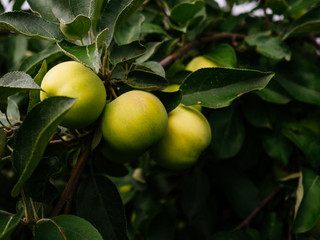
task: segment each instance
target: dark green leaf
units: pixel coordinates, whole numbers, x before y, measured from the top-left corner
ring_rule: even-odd
[[[146,22],[143,22],[141,28],[141,33],[144,34],[162,34],[166,35],[166,31],[161,26],[154,24]]]
[[[18,196],[20,189],[24,183],[31,175],[39,163],[39,162],[51,136],[55,132],[58,125],[62,119],[65,113],[69,110],[76,100],[65,97],[50,97],[33,108],[26,117],[15,139],[15,146],[12,155],[12,160],[15,168],[19,176],[19,179],[11,192],[12,196]]]
[[[305,155],[310,164],[315,167],[319,167],[320,165],[320,143],[318,139],[318,137],[313,131],[301,124],[297,123],[284,123],[283,134],[297,146]]]
[[[25,91],[30,90],[39,90],[40,88],[29,75],[23,72],[18,71],[16,72],[10,72],[6,74],[0,78],[0,98],[5,98],[16,93]]]
[[[64,55],[60,48],[55,44],[46,48],[40,52],[33,55],[25,59],[22,63],[19,70],[24,71],[32,75],[35,69],[38,65],[39,64],[45,60],[46,60],[47,64],[48,64],[60,57]]]
[[[126,63],[134,60],[141,56],[145,53],[146,49],[146,48],[136,41],[125,45],[113,47],[110,54],[110,62],[114,65],[121,63]]]
[[[159,90],[164,89],[166,88],[168,84],[165,78],[151,72],[144,71],[140,70],[134,70],[136,71],[131,71],[128,75],[126,83],[130,86],[136,88],[150,90]]]
[[[160,63],[153,61],[146,61],[148,62],[144,62],[136,65],[139,67],[142,67],[147,69],[148,70],[149,70],[158,75],[164,78],[166,77],[166,73],[164,69]]]
[[[180,103],[182,98],[182,94],[181,91],[172,92],[168,92],[157,91],[153,92],[161,101],[165,107],[167,111],[168,112],[169,112],[176,108]]]
[[[90,68],[96,72],[97,73],[99,72],[100,64],[100,56],[96,47],[96,44],[92,44],[87,46],[82,46],[76,45],[67,41],[61,41],[58,45],[65,54],[76,61],[77,61]]]
[[[223,43],[221,44],[212,46],[207,53],[204,55],[209,58],[219,65],[224,67],[228,67],[235,68],[237,64],[237,59],[236,54],[233,48],[229,44]]]
[[[146,61],[153,56],[158,49],[164,42],[149,42],[144,45],[146,49],[146,50],[142,56],[136,59],[137,64],[138,63],[141,63]]]
[[[263,89],[273,77],[274,73],[251,70],[224,68],[205,68],[194,72],[187,76],[180,88],[183,92],[182,104],[191,105],[199,104],[206,107],[213,108],[219,108],[227,106],[236,98],[250,91]]]
[[[277,216],[275,212],[270,212],[272,213],[269,213],[264,221],[263,221],[261,233],[261,239],[264,240],[282,240],[283,224],[283,223]]]
[[[204,1],[202,0],[195,0],[197,1],[189,2],[182,2],[174,6],[171,10],[170,16],[172,20],[178,23],[184,24],[188,21],[192,19],[195,15],[197,13],[204,7]]]
[[[90,29],[91,25],[91,21],[87,16],[79,15],[78,14],[71,22],[67,22],[61,21],[60,24],[60,28],[63,34],[67,37],[74,40],[80,40],[84,38],[88,33],[88,32]]]
[[[0,128],[0,160],[4,152],[6,147],[7,141],[6,135],[3,129],[4,128]]]
[[[177,211],[173,205],[169,203],[165,203],[160,209],[160,213],[155,216],[151,221],[148,228],[147,233],[147,239],[150,240],[164,240],[162,239],[170,240],[174,240],[175,235],[175,231],[177,219]]]
[[[202,210],[206,203],[208,199],[210,191],[210,184],[208,176],[202,172],[196,170],[193,175],[187,178],[187,179],[182,186],[181,190],[180,203],[183,213],[187,216],[189,220],[195,217]]]
[[[5,45],[5,53],[7,56],[9,63],[9,71],[18,70],[26,51],[27,51],[28,43],[27,37],[26,37],[22,35],[10,35],[7,40],[7,41]]]
[[[126,232],[126,222],[124,212],[124,208],[120,197],[117,189],[113,183],[109,179],[105,177],[92,177],[92,178],[84,180],[79,187],[79,190],[77,194],[77,198],[76,202],[78,215],[86,219],[92,223],[99,231],[104,239],[117,240],[124,240],[128,239]],[[93,208],[87,207],[89,206],[96,206]]]
[[[0,112],[0,121],[6,125],[7,126],[9,126],[17,124],[20,120],[20,113],[19,108],[16,102],[10,97],[8,99],[8,103],[6,111],[7,116],[4,114]],[[8,121],[9,119],[9,123]]]
[[[12,8],[13,11],[20,10],[22,6],[25,1],[26,0],[15,0]]]
[[[314,226],[318,219],[320,215],[320,205],[314,203],[320,202],[320,181],[319,176],[315,174],[312,170],[306,169],[302,169],[302,174],[300,177],[300,186],[302,191],[302,196],[297,197],[296,210],[296,214],[293,226],[293,233],[301,233],[305,232],[309,230]]]
[[[28,112],[36,105],[40,102],[40,91],[30,91],[29,95],[29,99]],[[46,61],[43,61],[43,62],[40,69],[34,79],[35,83],[40,86],[43,78],[47,72],[47,65]]]
[[[17,32],[33,38],[38,38],[45,39],[53,41],[59,41],[63,39],[63,35],[60,30],[58,26],[39,17],[39,16],[25,12],[7,12],[0,15],[0,27]]]
[[[320,6],[312,8],[309,12],[308,12],[294,22],[292,24],[287,30],[282,39],[286,39],[290,37],[298,36],[317,31],[319,31],[320,27]]]
[[[291,59],[291,52],[290,48],[286,45],[280,37],[272,37],[264,34],[249,35],[245,40],[248,44],[250,46],[256,47],[256,51],[261,54],[269,58],[279,60],[284,59],[288,61]]]
[[[288,7],[288,2],[287,4],[286,0],[267,0],[266,2],[266,6],[272,9],[273,13],[276,14],[283,14]]]
[[[58,27],[59,21],[58,19],[52,11],[52,0],[27,0],[28,3],[33,11],[41,15],[42,18],[45,19],[50,22],[55,23]]]
[[[212,130],[212,137],[211,146],[213,150],[214,155],[219,158],[229,158],[235,156],[240,150],[243,144],[245,137],[245,131],[242,118],[237,110],[233,107],[216,110],[212,112],[208,119]]]
[[[6,215],[2,213],[0,213],[0,239],[9,239],[10,235],[14,230],[16,228],[17,228],[20,223],[21,219],[22,221],[23,211],[21,211],[15,215]]]
[[[128,19],[144,1],[145,0],[112,0],[105,4],[105,6],[101,12],[101,19],[98,26],[101,32],[102,29],[108,28],[109,30],[108,34],[105,40],[105,41],[108,47],[110,44],[114,35],[120,27],[121,25],[125,23]]]
[[[258,239],[254,238],[248,233],[244,231],[240,230],[235,230],[237,231],[221,232],[217,233],[210,237],[208,240],[256,240]]]
[[[84,219],[77,216],[71,215],[59,215],[59,216],[40,224],[36,231],[34,240],[54,240],[52,239],[59,240],[80,240],[78,239],[85,240],[104,240],[100,234],[89,222]]]
[[[291,99],[287,92],[281,86],[277,81],[270,81],[270,83],[263,89],[255,93],[258,95],[265,101],[277,104],[286,104],[290,102],[292,100]]]
[[[128,44],[135,41],[138,41],[140,36],[141,30],[141,26],[145,18],[142,14],[138,13],[132,15],[126,23],[121,26],[115,35],[115,40],[118,45],[123,45]]]

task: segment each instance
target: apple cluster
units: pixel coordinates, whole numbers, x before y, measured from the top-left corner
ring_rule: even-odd
[[[132,90],[121,95],[112,101],[106,104],[106,93],[104,85],[98,76],[88,68],[77,62],[73,61],[69,61],[57,65],[48,71],[42,80],[40,98],[42,100],[52,96],[64,96],[77,98],[76,102],[66,114],[60,124],[68,128],[82,128],[88,126],[93,123],[101,116],[102,133],[105,144],[104,150],[107,154],[108,158],[119,163],[125,163],[133,161],[148,150],[153,159],[162,167],[173,170],[181,170],[193,166],[205,148],[210,144],[211,138],[211,129],[207,120],[201,112],[201,110],[194,107],[181,104],[168,113],[162,103],[156,96],[149,92],[140,90]]]

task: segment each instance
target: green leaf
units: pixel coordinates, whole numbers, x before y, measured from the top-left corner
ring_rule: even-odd
[[[270,212],[264,220],[262,225],[261,234],[261,239],[264,240],[282,240],[283,224],[283,223],[277,216],[275,212]]]
[[[141,33],[144,34],[161,34],[165,35],[167,34],[165,30],[161,26],[147,22],[143,22],[141,28]]]
[[[277,131],[265,131],[261,134],[262,142],[265,152],[271,157],[282,163],[283,166],[287,166],[293,149],[292,143],[279,131],[275,130]]]
[[[33,108],[26,117],[17,134],[15,140],[15,146],[12,155],[12,160],[19,177],[18,181],[10,194],[15,197],[19,194],[20,189],[24,183],[31,175],[39,163],[48,143],[49,139],[56,130],[57,127],[64,115],[72,106],[76,100],[65,97],[50,97]]]
[[[124,240],[128,239],[126,231],[126,223],[123,205],[117,189],[115,186],[108,178],[100,176],[101,177],[95,177],[89,178],[85,180],[80,184],[76,199],[77,213],[80,216],[86,219],[94,225],[99,231],[104,239],[117,240]],[[96,206],[93,208],[87,207],[89,206]]]
[[[50,0],[27,0],[27,1],[31,8],[33,12],[35,12],[41,15],[42,18],[57,25],[58,27],[59,21],[58,19],[52,11],[52,1]]]
[[[169,112],[176,108],[181,102],[182,96],[182,92],[179,90],[175,92],[167,92],[157,91],[153,92],[161,101],[165,107],[167,112]]]
[[[221,44],[212,46],[209,50],[205,55],[205,57],[207,57],[219,65],[224,67],[228,67],[235,68],[237,64],[237,59],[236,54],[233,48],[233,47],[228,44],[224,43]]]
[[[148,62],[144,62],[136,65],[139,67],[141,67],[145,68],[162,77],[165,78],[166,73],[164,69],[160,63],[155,61],[146,61]]]
[[[9,215],[7,215],[0,212],[0,239],[9,239],[10,236],[16,227],[17,228],[20,223],[21,219],[22,221],[23,211],[18,212],[20,213]]]
[[[306,169],[302,169],[302,180],[303,194],[302,199],[296,210],[296,214],[292,230],[295,233],[301,233],[309,231],[315,224],[319,218],[320,214],[320,204],[313,204],[320,201],[320,181],[319,176],[315,174],[312,170]]]
[[[29,75],[23,72],[17,71],[15,72],[10,72],[6,74],[0,78],[0,98],[5,98],[16,93],[25,91],[30,90],[39,90],[40,88]]]
[[[262,55],[269,58],[279,60],[284,59],[288,61],[291,59],[291,51],[290,49],[284,42],[280,37],[272,37],[264,34],[259,34],[249,35],[245,40],[249,46],[251,46],[256,47],[256,51]]]
[[[134,70],[129,73],[127,79],[126,83],[130,86],[136,88],[148,90],[159,90],[164,89],[166,88],[168,84],[165,78],[151,72],[144,71],[140,70]]]
[[[19,70],[18,69],[27,50],[28,45],[28,41],[26,36],[21,35],[10,35],[7,40],[5,46],[5,55],[6,53],[8,59],[9,71],[15,70]]]
[[[224,159],[233,157],[239,152],[244,142],[245,136],[245,131],[243,121],[238,111],[234,107],[225,108],[216,110],[211,113],[208,119],[211,127],[212,133],[212,137],[211,146],[213,150],[213,154],[218,158]]]
[[[280,84],[276,81],[270,81],[268,85],[263,89],[255,93],[258,95],[265,101],[272,103],[279,104],[286,104],[290,102],[291,100],[290,96],[288,94]]]
[[[181,188],[180,203],[181,208],[183,212],[188,218],[189,220],[194,218],[201,211],[208,200],[210,191],[210,183],[209,179],[207,175],[200,171],[195,171],[193,175],[189,176],[183,184]]]
[[[48,64],[60,57],[64,55],[60,48],[55,44],[51,46],[50,46],[39,52],[25,59],[22,63],[19,70],[24,71],[30,74],[33,74],[34,71],[37,66],[45,60],[46,60],[47,64]]]
[[[258,239],[254,238],[248,233],[242,230],[234,230],[236,231],[220,232],[215,234],[209,238],[207,239],[210,240],[256,240]]]
[[[320,143],[318,139],[318,137],[312,130],[301,124],[291,122],[293,123],[284,123],[283,134],[299,148],[305,155],[307,159],[313,167],[319,167],[320,165]]]
[[[170,14],[170,18],[174,21],[178,23],[185,24],[186,22],[191,20],[195,15],[197,13],[201,10],[204,6],[205,5],[203,0],[195,0],[197,1],[189,2],[182,2],[176,5],[171,9]]]
[[[275,73],[267,72],[262,72],[254,70],[249,70],[225,68],[205,68],[196,71],[187,76],[180,88],[183,92],[182,104],[191,105],[199,104],[206,107],[213,108],[221,108],[230,105],[233,100],[245,93],[250,91],[263,89],[273,77]]]
[[[295,21],[289,26],[282,39],[286,39],[291,37],[304,35],[308,33],[319,31],[320,27],[320,6],[318,6],[311,9],[311,10]]]
[[[0,128],[0,159],[1,159],[5,151],[6,146],[7,142],[7,139],[5,131],[4,132],[3,128]]]
[[[28,112],[36,105],[40,102],[40,91],[30,91],[29,95],[29,99]],[[47,72],[47,64],[45,60],[44,60],[42,64],[40,69],[34,79],[34,82],[39,86],[41,86],[41,83],[43,78]]]
[[[123,45],[128,44],[135,41],[138,41],[140,37],[141,30],[141,26],[145,18],[142,14],[138,13],[132,15],[126,23],[122,25],[116,33],[115,36],[115,40],[118,45]]]
[[[63,39],[63,35],[60,30],[58,26],[52,23],[47,21],[40,17],[36,15],[25,12],[20,12],[7,12],[0,15],[0,27],[22,34],[33,38],[37,38],[44,39],[52,41],[59,41]]]
[[[272,9],[270,10],[272,10],[274,14],[283,14],[288,7],[288,2],[287,4],[286,0],[267,0],[266,2],[266,6],[270,8]]]
[[[13,125],[17,124],[20,120],[20,113],[19,108],[16,102],[10,97],[9,97],[7,102],[8,102],[7,108],[6,111],[7,116],[4,114],[0,112],[0,121],[7,126]],[[10,123],[8,121],[9,119]]]
[[[125,45],[113,47],[110,54],[110,62],[114,65],[121,63],[125,63],[133,61],[144,54],[146,50],[146,48],[136,41]]]
[[[84,219],[77,216],[71,215],[59,215],[59,216],[40,224],[36,231],[34,240],[80,240],[78,239],[85,240],[104,240],[98,231],[98,230],[93,227],[89,222]]]
[[[128,19],[137,9],[144,1],[145,0],[110,0],[104,7],[101,11],[101,18],[98,27],[100,31],[103,29],[108,28],[109,30],[108,34],[105,40],[107,46],[109,46],[112,40],[114,35],[120,27],[121,25],[125,23]]]
[[[68,22],[60,21],[60,28],[63,34],[70,39],[76,40],[80,40],[84,38],[88,33],[88,32],[90,29],[91,25],[91,21],[87,16],[79,15],[78,15],[70,22]]]
[[[97,73],[99,72],[100,64],[100,56],[96,47],[96,44],[92,44],[87,46],[79,46],[74,44],[67,41],[61,41],[58,45],[65,54],[76,61],[77,61],[90,68],[96,72]]]

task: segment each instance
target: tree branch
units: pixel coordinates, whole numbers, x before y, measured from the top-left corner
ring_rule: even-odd
[[[204,36],[198,39],[193,40],[177,50],[177,51],[165,58],[159,63],[165,68],[169,66],[176,60],[183,56],[185,54],[192,49],[197,47],[203,44],[211,42],[215,42],[224,39],[231,39],[233,45],[236,45],[236,40],[239,39],[243,39],[247,36],[243,34],[231,33],[221,32],[223,33],[211,33]]]
[[[72,200],[77,186],[81,175],[84,169],[84,167],[90,154],[91,148],[91,144],[87,144],[86,148],[81,155],[78,160],[73,170],[69,180],[58,202],[53,210],[51,215],[52,217],[57,216],[65,204],[66,204],[65,213],[69,212]]]
[[[266,204],[270,202],[271,199],[279,192],[281,188],[279,187],[278,187],[274,189],[265,199],[260,202],[258,206],[254,209],[248,217],[236,227],[232,230],[238,230],[244,227],[249,225],[251,221],[261,210]]]

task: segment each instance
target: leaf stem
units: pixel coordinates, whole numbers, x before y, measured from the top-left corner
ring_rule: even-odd
[[[11,213],[3,210],[0,210],[0,214],[11,216],[13,216],[15,215]]]

